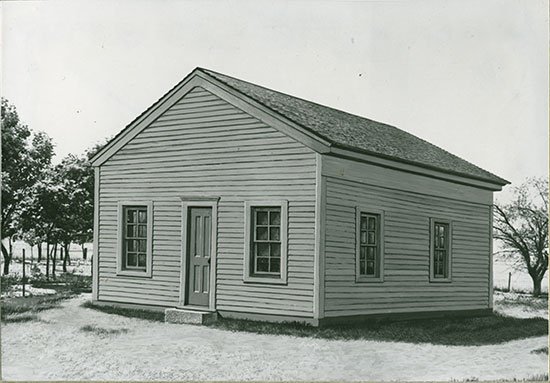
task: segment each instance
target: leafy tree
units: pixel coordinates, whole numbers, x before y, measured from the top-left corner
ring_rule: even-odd
[[[93,234],[93,205],[94,175],[93,170],[86,157],[82,156],[68,155],[62,161],[56,168],[56,173],[57,181],[61,188],[64,194],[61,198],[60,212],[61,217],[58,221],[58,225],[61,242],[65,251],[65,257],[63,260],[63,268],[66,272],[66,264],[70,257],[69,253],[70,243],[75,242],[81,245],[84,254],[84,244],[91,241]]]
[[[28,194],[22,203],[20,217],[22,229],[27,236],[33,230],[39,239],[47,243],[46,262],[46,276],[49,277],[49,266],[50,256],[54,254],[60,239],[59,222],[63,215],[63,204],[66,198],[62,186],[60,185],[54,168],[50,167],[43,172],[43,177],[32,186]],[[50,244],[54,244],[50,251]]]
[[[38,133],[33,135],[31,130],[21,122],[15,107],[2,97],[1,103],[2,165],[2,188],[1,192],[2,204],[1,218],[2,252],[4,259],[4,274],[9,273],[9,267],[12,257],[12,251],[11,247],[12,239],[20,230],[19,223],[19,216],[22,203],[28,195],[32,187],[41,177],[44,169],[50,164],[53,153],[53,145],[51,139],[44,133]],[[8,238],[9,250],[5,246],[3,240]]]
[[[533,296],[539,296],[541,292],[541,283],[548,268],[548,180],[543,178],[531,178],[514,190],[514,198],[512,202],[504,205],[495,204],[494,236],[504,244],[506,254],[511,257],[519,257],[530,276],[533,283]]]

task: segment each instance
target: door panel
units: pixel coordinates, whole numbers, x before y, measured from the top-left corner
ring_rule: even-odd
[[[209,306],[210,268],[211,247],[212,235],[212,213],[211,208],[195,208],[193,207],[189,209],[189,220],[187,260],[188,264],[187,289],[187,299],[186,303],[190,305],[205,306]]]

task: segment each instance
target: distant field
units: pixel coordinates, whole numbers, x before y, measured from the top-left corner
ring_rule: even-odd
[[[529,292],[532,290],[532,282],[531,278],[526,271],[518,271],[505,262],[500,260],[494,260],[493,265],[493,285],[498,288],[507,288],[508,284],[508,273],[511,272],[511,281],[510,286],[512,290],[524,291]],[[548,271],[542,283],[542,292],[548,292]]]
[[[76,244],[71,245],[69,252],[70,252],[71,265],[67,265],[67,271],[85,275],[91,275],[91,257],[93,253],[93,244],[90,243],[85,245],[88,250],[86,262],[82,259],[82,250],[80,246]],[[13,245],[14,259],[10,266],[10,274],[22,274],[22,249],[25,249],[26,253],[26,265],[27,263],[26,274],[30,273],[31,262],[36,265],[37,257],[37,250],[36,246],[31,250],[30,246],[29,246],[23,242],[15,242]],[[58,250],[56,265],[56,273],[62,273],[62,261],[59,261],[59,247]],[[39,266],[42,272],[45,273],[45,259],[46,247],[44,244],[43,249],[43,259]],[[3,268],[3,256],[0,265]]]

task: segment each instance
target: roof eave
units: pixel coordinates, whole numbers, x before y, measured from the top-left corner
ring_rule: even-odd
[[[343,157],[365,162],[371,162],[379,165],[429,176],[478,187],[489,190],[496,191],[501,191],[504,186],[511,183],[510,182],[497,176],[493,179],[475,176],[454,171],[442,169],[438,167],[394,157],[338,143],[334,143],[331,147],[331,154],[339,157]],[[403,165],[407,166],[404,170]]]

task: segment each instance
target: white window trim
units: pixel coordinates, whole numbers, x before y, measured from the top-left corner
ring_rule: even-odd
[[[117,228],[117,275],[123,276],[140,277],[144,277],[148,278],[152,277],[152,256],[153,242],[152,244],[153,236],[153,201],[118,201],[117,219],[118,223]],[[126,206],[147,206],[147,234],[146,267],[146,271],[129,270],[125,270],[123,266],[123,246],[124,216],[123,212]]]
[[[429,243],[430,244],[429,259],[430,264],[429,271],[429,281],[435,283],[448,283],[452,282],[452,254],[453,232],[453,225],[451,220],[445,219],[434,218],[430,218]],[[436,222],[441,223],[448,224],[449,229],[447,265],[447,278],[435,278],[433,274],[434,270],[434,227]]]
[[[287,264],[288,242],[288,200],[259,200],[257,201],[245,201],[244,206],[244,260],[243,281],[249,283],[276,284],[287,284]],[[251,225],[252,221],[251,214],[252,207],[268,207],[273,206],[280,207],[281,211],[281,270],[279,278],[255,276],[251,274]]]
[[[384,223],[385,219],[383,210],[370,208],[365,206],[356,206],[356,219],[355,226],[356,224],[355,236],[356,240],[355,255],[355,268],[356,282],[361,283],[367,282],[367,283],[371,282],[380,283],[384,281],[384,251],[385,253],[384,244]],[[360,227],[361,215],[362,213],[369,214],[375,214],[380,216],[379,229],[380,230],[379,237],[379,276],[374,276],[360,275]]]

